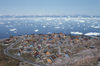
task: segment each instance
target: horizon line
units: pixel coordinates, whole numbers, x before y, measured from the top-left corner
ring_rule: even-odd
[[[52,15],[43,15],[39,14],[41,15],[37,14],[38,15],[30,14],[0,14],[0,16],[92,16],[90,17],[96,16],[100,16],[100,15],[77,15],[79,14],[75,15],[54,15],[56,14]]]

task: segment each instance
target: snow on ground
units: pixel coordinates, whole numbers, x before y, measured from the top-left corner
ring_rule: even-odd
[[[90,36],[94,35],[92,36],[96,36],[100,35],[100,33],[94,32],[91,32],[87,33],[85,35]]]
[[[71,32],[71,34],[75,34],[82,35],[84,33],[78,32]]]

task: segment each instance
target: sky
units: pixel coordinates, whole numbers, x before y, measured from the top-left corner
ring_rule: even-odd
[[[100,0],[0,0],[0,15],[5,15],[9,14],[10,15],[100,15]]]

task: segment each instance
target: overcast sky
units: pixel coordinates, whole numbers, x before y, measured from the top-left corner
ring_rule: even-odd
[[[32,15],[100,15],[100,0],[0,0],[0,14],[14,14],[12,15],[16,14],[23,15],[21,14],[25,15],[29,14]]]

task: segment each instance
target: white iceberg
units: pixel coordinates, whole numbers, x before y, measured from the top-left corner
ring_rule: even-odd
[[[100,33],[94,32],[88,32],[90,33],[86,33],[85,35],[90,36],[96,36],[100,35]]]
[[[90,26],[93,28],[100,28],[100,26]]]
[[[40,30],[37,29],[33,31],[37,32]]]
[[[71,32],[71,34],[75,34],[82,35],[84,33],[78,32]]]
[[[44,29],[46,26],[43,26]]]
[[[10,29],[10,31],[16,31],[16,28],[12,28],[14,29]]]

